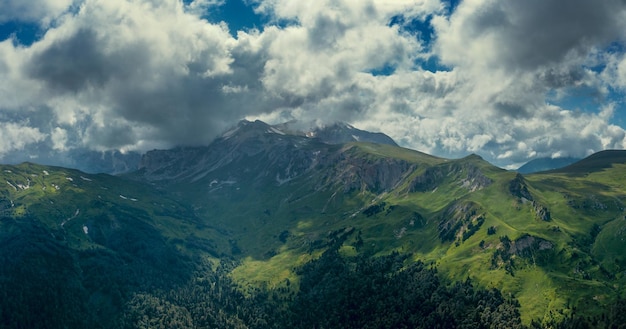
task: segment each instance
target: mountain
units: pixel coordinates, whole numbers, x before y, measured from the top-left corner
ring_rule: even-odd
[[[361,142],[333,144],[261,122],[242,121],[209,145],[146,152],[137,171],[120,176],[92,175],[68,169],[27,164],[0,167],[0,210],[0,257],[1,327],[39,327],[48,318],[47,326],[158,327],[308,328],[417,327],[607,327],[621,323],[626,263],[625,241],[626,159],[622,151],[602,152],[560,170],[526,175],[497,168],[475,154],[461,159],[444,159],[388,144]]]
[[[141,154],[137,152],[130,152],[122,153],[118,151],[109,151],[101,152],[90,150],[75,149],[68,152],[69,153],[68,157],[72,161],[66,165],[87,173],[104,173],[114,175],[136,171],[139,166],[141,158]]]
[[[553,170],[565,167],[581,159],[576,158],[566,157],[564,158],[540,158],[534,159],[521,166],[516,171],[523,174],[529,174],[544,171]]]
[[[326,143],[335,144],[341,144],[349,142],[366,142],[399,146],[390,137],[382,133],[374,133],[358,129],[350,125],[343,123],[335,123],[335,124],[317,128],[307,133],[309,137],[317,138]]]
[[[87,173],[97,173],[118,174],[131,172],[137,170],[141,159],[141,154],[137,152],[101,151],[96,151],[83,148],[75,148],[61,151],[48,149],[47,146],[40,145],[36,149],[37,156],[27,153],[22,150],[11,151],[4,155],[3,159],[6,159],[7,164],[18,164],[24,162],[31,162],[35,161],[40,164],[77,169]]]
[[[358,129],[344,122],[338,122],[328,125],[306,129],[298,128],[301,124],[295,121],[292,121],[272,126],[290,135],[302,135],[311,138],[315,138],[325,143],[332,144],[341,144],[351,142],[366,142],[398,146],[392,138],[383,133],[377,132],[371,132]]]
[[[219,243],[228,244],[219,232],[202,222],[188,206],[176,202],[145,184],[106,175],[92,175],[75,170],[26,163],[16,166],[0,166],[0,175],[3,185],[0,189],[0,287],[3,296],[0,307],[0,328],[38,327],[59,328],[110,328],[123,326],[125,306],[138,296],[157,289],[168,289],[189,280],[202,254],[219,256]]]
[[[574,174],[574,173],[585,174],[604,170],[626,162],[626,151],[622,150],[604,150],[591,155],[579,161],[573,163],[565,167],[553,170],[553,172],[558,172]]]

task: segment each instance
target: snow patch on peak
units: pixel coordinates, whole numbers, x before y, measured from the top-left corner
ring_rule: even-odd
[[[269,131],[268,129],[267,133],[273,133],[281,135],[286,135],[285,133],[278,129],[274,127],[271,127],[270,125]]]
[[[225,139],[229,139],[231,137],[239,130],[239,126],[238,126],[229,130],[224,133],[223,133],[221,137]]]

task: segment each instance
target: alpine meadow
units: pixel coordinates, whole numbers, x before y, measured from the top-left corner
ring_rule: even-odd
[[[0,329],[117,329],[146,328],[321,329],[380,328],[539,329],[626,328],[626,0],[0,0]]]
[[[243,121],[208,146],[147,152],[139,170],[120,176],[86,174],[80,171],[26,163],[2,168],[1,262],[2,326],[8,328],[33,327],[138,327],[311,328],[420,327],[437,328],[608,327],[622,323],[626,218],[626,152],[603,151],[561,169],[526,175],[497,168],[475,155],[450,161],[393,145],[362,141],[339,143],[319,137],[312,138],[260,122]],[[355,131],[363,141],[381,138],[342,124],[326,129],[326,136],[338,136],[338,131]]]

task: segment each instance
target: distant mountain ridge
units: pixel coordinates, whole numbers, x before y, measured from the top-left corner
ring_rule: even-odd
[[[583,159],[566,166],[552,170],[550,171],[557,173],[586,173],[595,172],[600,170],[609,168],[614,164],[626,163],[626,150],[604,150],[593,154]]]
[[[527,174],[557,169],[565,167],[582,159],[569,157],[559,158],[549,158],[540,158],[534,159],[519,167],[516,171],[523,174]]]
[[[626,150],[602,150],[582,159],[576,158],[539,158],[530,161],[516,170],[518,172],[522,174],[530,174],[542,172],[561,173],[567,173],[571,174],[595,172],[603,169],[610,168],[613,164],[626,163]]]

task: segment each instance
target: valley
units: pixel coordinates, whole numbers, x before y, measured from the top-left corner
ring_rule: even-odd
[[[444,159],[376,140],[367,141],[368,135],[361,131],[358,141],[337,139],[357,133],[326,134],[334,139],[312,138],[260,122],[243,121],[207,146],[149,151],[143,158],[139,170],[118,176],[87,174],[69,169],[31,164],[0,167],[0,206],[1,284],[6,298],[23,298],[2,311],[3,319],[20,322],[28,311],[50,316],[59,310],[29,302],[37,295],[73,303],[61,313],[76,322],[75,327],[95,322],[104,327],[133,327],[151,317],[170,320],[181,328],[213,326],[263,328],[296,323],[300,315],[309,322],[329,310],[309,308],[314,304],[343,305],[351,301],[337,299],[328,290],[359,297],[370,309],[376,303],[359,295],[365,293],[382,298],[387,289],[401,295],[396,284],[414,288],[415,297],[403,297],[414,308],[398,311],[398,316],[424,305],[449,305],[446,298],[431,300],[431,296],[458,296],[459,291],[468,291],[466,303],[449,312],[451,324],[463,328],[461,319],[475,313],[495,321],[474,307],[484,299],[488,309],[505,317],[497,318],[510,326],[567,327],[585,322],[591,326],[607,325],[616,321],[614,308],[623,307],[626,242],[626,151],[603,151],[561,169],[525,175],[495,167],[475,154],[459,159]],[[356,286],[339,287],[323,273],[332,273]],[[435,311],[420,316],[424,328],[440,315]],[[75,312],[87,314],[82,320],[71,318]],[[28,289],[6,288],[31,283]],[[370,291],[357,284],[370,281]],[[54,282],[52,287],[42,288],[45,281]],[[428,298],[416,299],[422,289]],[[207,317],[201,326],[202,306]],[[426,282],[437,282],[430,291]]]

